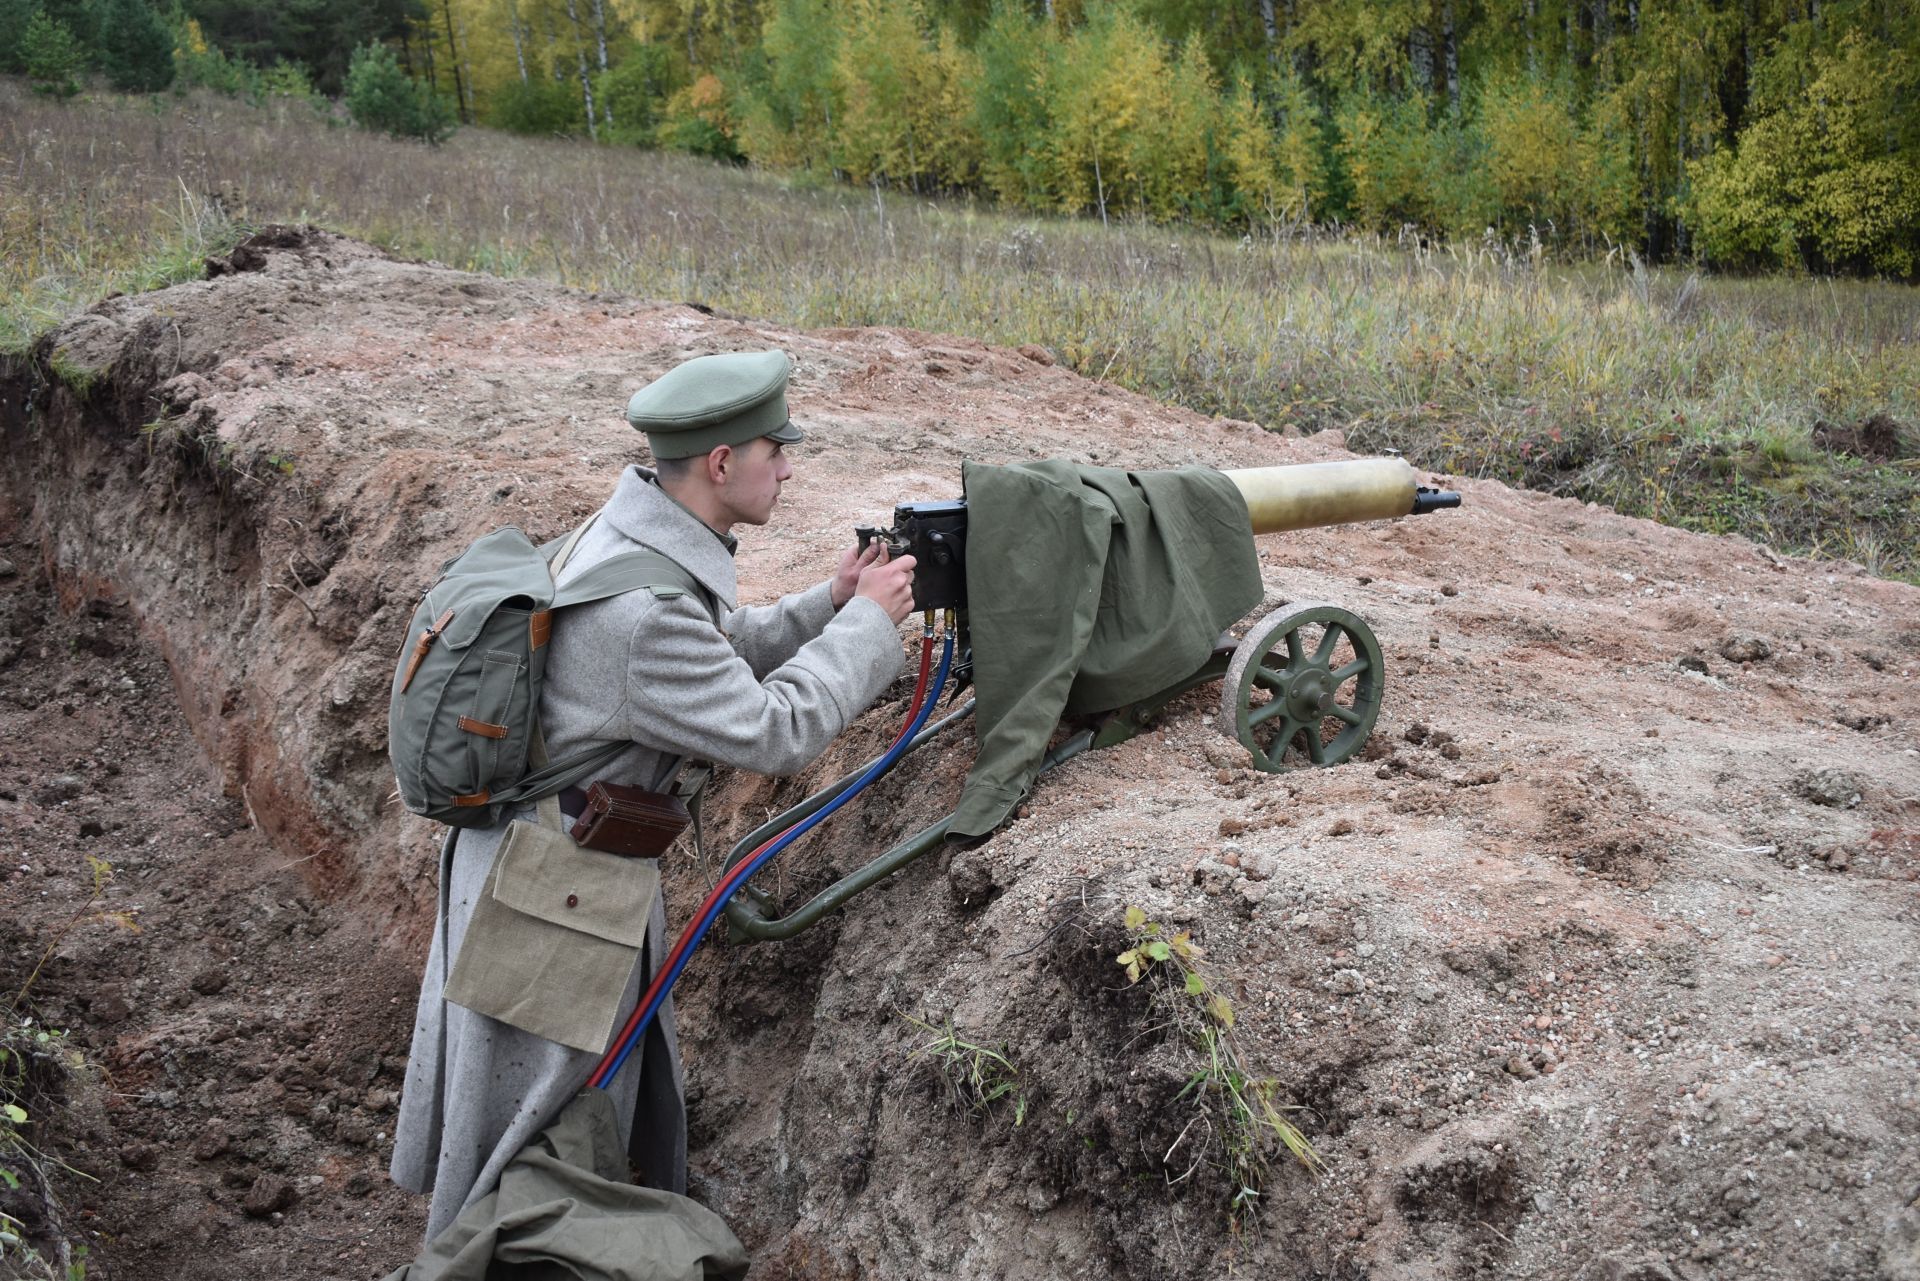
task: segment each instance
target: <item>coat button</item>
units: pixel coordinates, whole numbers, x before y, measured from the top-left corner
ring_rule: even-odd
[[[577,907],[579,902],[578,895],[570,893],[566,899],[566,906],[569,908]]]

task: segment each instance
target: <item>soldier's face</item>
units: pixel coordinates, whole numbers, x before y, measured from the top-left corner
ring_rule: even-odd
[[[762,525],[767,523],[778,500],[782,485],[793,475],[792,465],[779,442],[762,437],[734,450],[720,488],[721,496],[736,523]]]

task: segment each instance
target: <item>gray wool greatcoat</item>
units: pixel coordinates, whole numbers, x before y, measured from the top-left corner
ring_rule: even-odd
[[[561,580],[638,544],[663,553],[685,568],[712,599],[660,598],[642,589],[557,614],[539,713],[550,756],[556,760],[610,740],[632,743],[599,777],[659,790],[682,755],[770,775],[792,774],[814,759],[896,676],[903,660],[898,630],[877,602],[856,597],[836,614],[827,582],[764,607],[737,609],[733,540],[717,534],[658,487],[650,470],[630,466],[563,570]],[[554,1120],[599,1059],[444,1001],[441,992],[510,818],[533,818],[527,805],[490,828],[467,830],[443,849],[439,914],[424,977],[397,1126],[391,1175],[403,1187],[432,1194],[428,1240],[450,1225],[464,1205],[489,1191],[514,1153]],[[684,1193],[686,1165],[683,1087],[670,997],[641,1046],[610,1087],[621,1127],[632,1132],[636,1162],[655,1186]],[[641,958],[628,982],[616,1027],[623,1025],[668,948],[664,907],[656,896]]]

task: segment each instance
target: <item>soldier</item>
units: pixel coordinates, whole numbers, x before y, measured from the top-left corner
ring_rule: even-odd
[[[555,761],[609,741],[631,743],[599,776],[605,781],[665,791],[684,758],[768,774],[791,774],[812,761],[895,677],[903,660],[897,627],[912,609],[912,558],[887,561],[877,542],[862,556],[849,548],[830,579],[770,606],[737,608],[733,527],[766,524],[793,469],[785,448],[804,439],[785,406],[789,361],[781,351],[704,356],[682,364],[632,396],[627,419],[647,435],[657,470],[630,465],[561,571],[561,582],[614,555],[645,546],[674,561],[700,590],[678,594],[640,589],[557,614],[538,719]],[[443,999],[445,977],[458,956],[510,818],[532,818],[531,805],[508,813],[495,827],[464,831],[443,856],[440,911],[423,984],[396,1135],[391,1177],[403,1187],[432,1194],[428,1240],[450,1225],[466,1202],[491,1190],[508,1160],[554,1118],[585,1081],[600,1055],[551,1041]],[[685,1192],[686,1137],[681,1068],[670,1001],[659,1010],[641,1050],[609,1087],[635,1163],[652,1186]],[[634,963],[614,1026],[622,1024],[667,950],[664,909],[655,894],[640,963]]]

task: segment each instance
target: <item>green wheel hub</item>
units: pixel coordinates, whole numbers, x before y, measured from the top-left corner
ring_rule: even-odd
[[[1384,685],[1384,665],[1377,639],[1357,614],[1325,602],[1302,602],[1283,608],[1257,623],[1235,649],[1223,682],[1220,724],[1250,751],[1255,768],[1268,772],[1343,763],[1362,748],[1378,716]]]

